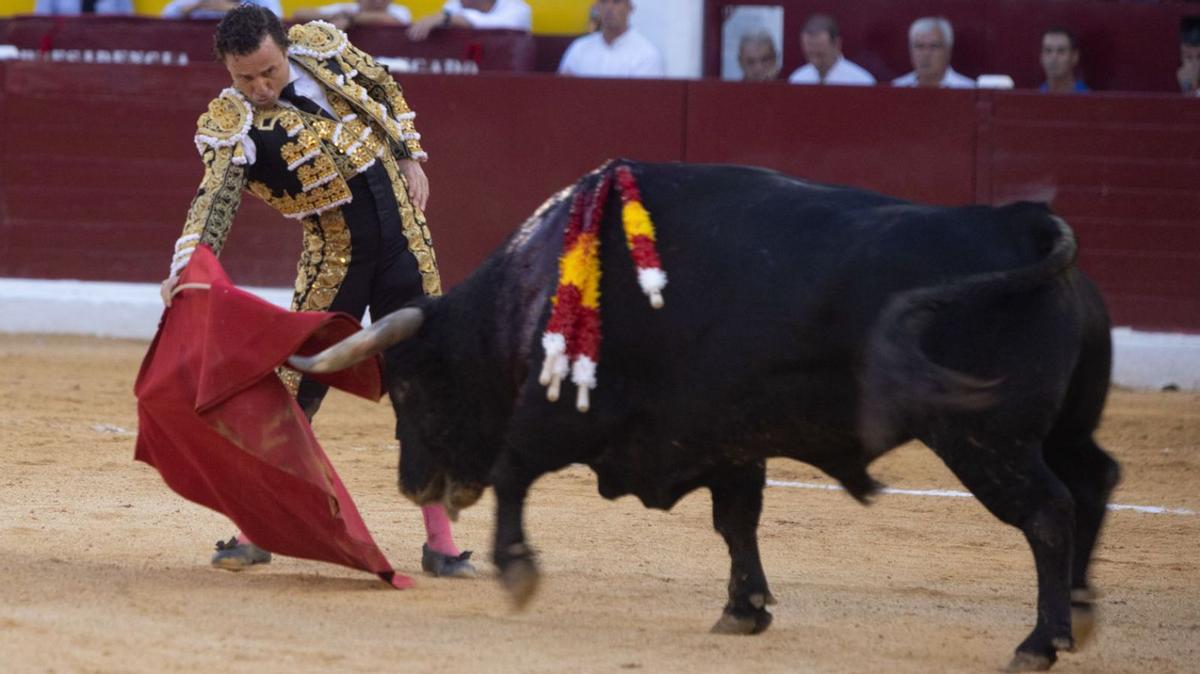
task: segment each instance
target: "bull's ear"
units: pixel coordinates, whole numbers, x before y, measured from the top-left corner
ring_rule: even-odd
[[[341,370],[381,352],[390,346],[410,338],[418,332],[424,320],[424,313],[420,308],[408,307],[390,314],[370,326],[312,357],[293,356],[288,359],[290,365],[300,371],[320,374]]]

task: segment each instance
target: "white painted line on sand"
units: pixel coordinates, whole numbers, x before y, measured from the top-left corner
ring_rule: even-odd
[[[1153,514],[1165,514],[1187,516],[1194,516],[1198,513],[1190,509],[1140,505],[1118,504],[1109,504],[1108,509],[1112,511],[1132,511]],[[975,498],[969,492],[937,489],[921,490],[890,488],[883,488],[881,493],[915,496],[925,496],[959,498]],[[767,485],[773,487],[807,489],[833,491],[844,491],[843,487],[836,485],[774,480],[768,479]]]

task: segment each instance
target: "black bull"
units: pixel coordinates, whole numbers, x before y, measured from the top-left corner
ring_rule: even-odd
[[[588,413],[577,411],[571,399],[550,403],[538,379],[550,295],[554,292],[570,193],[554,197],[468,279],[447,295],[404,310],[313,359],[293,359],[298,367],[324,371],[387,348],[386,365],[401,446],[401,489],[420,503],[441,500],[453,510],[468,505],[490,484],[497,498],[494,562],[519,605],[534,593],[538,573],[522,527],[524,497],[537,477],[577,462],[592,467],[606,499],[634,493],[648,507],[667,509],[697,487],[712,491],[714,526],[728,544],[732,562],[727,603],[714,631],[752,633],[768,628],[772,598],[760,561],[757,538],[767,458],[784,456],[817,466],[863,502],[880,487],[865,470],[876,457],[913,438],[929,446],[994,516],[1024,532],[1034,555],[1038,579],[1037,624],[1011,662],[1015,669],[1043,669],[1081,642],[1093,620],[1087,570],[1119,467],[1092,439],[1107,395],[1111,356],[1109,320],[1096,288],[1074,265],[1076,246],[1072,231],[1041,204],[947,208],[916,205],[865,191],[810,184],[776,173],[743,167],[630,163],[655,224],[663,267],[669,275],[665,307],[653,310],[641,294],[621,229],[617,195],[609,193],[601,233],[603,339],[598,378]],[[574,190],[594,190],[599,175],[584,177]]]

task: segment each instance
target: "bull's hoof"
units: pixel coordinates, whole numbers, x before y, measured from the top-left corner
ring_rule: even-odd
[[[509,595],[515,609],[520,610],[524,609],[536,593],[540,577],[536,564],[531,557],[518,557],[508,561],[501,570],[500,577],[502,585]]]
[[[1072,650],[1077,650],[1083,648],[1091,638],[1097,622],[1097,612],[1090,598],[1075,600],[1077,590],[1072,593],[1071,616],[1071,628],[1074,644]]]
[[[772,621],[772,614],[764,610],[758,610],[749,615],[736,615],[727,609],[709,631],[716,634],[748,635],[761,633],[769,627]]]
[[[1017,651],[1005,670],[1008,672],[1020,672],[1043,671],[1048,671],[1055,661],[1055,657],[1020,651]]]

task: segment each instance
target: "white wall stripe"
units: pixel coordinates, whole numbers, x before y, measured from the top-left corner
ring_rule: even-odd
[[[1109,504],[1108,509],[1112,511],[1132,511],[1153,514],[1165,514],[1187,516],[1195,516],[1196,512],[1189,509],[1139,505],[1119,504]],[[880,491],[886,494],[958,498],[975,498],[969,492],[937,489],[921,490],[890,488],[885,488]],[[843,487],[835,485],[774,480],[767,480],[767,485],[773,487],[808,489],[831,491],[844,491]]]

